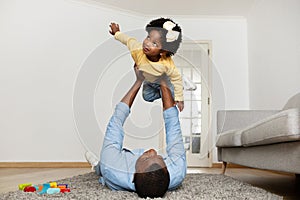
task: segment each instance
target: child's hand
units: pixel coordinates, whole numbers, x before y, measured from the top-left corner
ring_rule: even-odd
[[[184,109],[184,101],[176,101],[177,106],[180,112]]]
[[[113,22],[109,25],[111,30],[109,32],[113,35],[115,35],[116,32],[120,31],[119,25]]]

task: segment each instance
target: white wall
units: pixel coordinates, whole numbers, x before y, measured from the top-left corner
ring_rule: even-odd
[[[249,103],[248,88],[248,79],[247,32],[247,23],[245,18],[226,18],[222,19],[218,18],[204,18],[202,19],[179,19],[178,23],[182,24],[184,34],[188,37],[194,40],[212,40],[212,52],[213,70],[216,70],[213,75],[213,80],[218,79],[216,72],[220,75],[222,80],[226,99],[225,100],[226,109],[243,109],[248,108]],[[213,91],[218,89],[213,87]],[[218,103],[218,98],[214,100]]]
[[[299,24],[300,20],[300,0],[278,0],[274,1],[270,0],[259,0],[251,11],[248,17],[248,33],[249,55],[249,74],[250,96],[250,107],[253,109],[281,109],[289,97],[300,91],[300,28]]]
[[[72,1],[52,0],[2,0],[0,7],[0,84],[1,91],[0,116],[0,161],[84,161],[84,150],[76,134],[73,120],[72,99],[73,86],[80,67],[92,50],[111,36],[108,32],[108,25],[113,20],[120,22],[124,29],[133,29],[144,26],[144,22],[138,17],[98,7]]]
[[[143,28],[148,21],[153,18],[136,16],[132,14],[125,13],[73,1],[50,0],[2,0],[0,7],[0,82],[1,86],[0,123],[1,138],[0,143],[0,162],[9,161],[84,161],[83,153],[85,151],[76,134],[73,118],[72,101],[73,88],[80,68],[88,56],[102,43],[111,37],[108,33],[108,25],[110,21],[115,21],[121,24],[122,30],[131,30]],[[225,105],[227,109],[241,109],[248,108],[248,98],[247,41],[247,27],[245,19],[221,19],[215,18],[195,19],[178,17],[174,18],[182,27],[186,36],[194,40],[212,40],[214,68],[213,81],[221,79],[225,90],[226,99],[218,98],[219,91],[218,80],[213,87],[213,106],[214,112]],[[112,113],[112,107],[108,107],[103,113]],[[129,70],[130,57],[124,62]],[[215,124],[213,120],[213,139],[215,135]],[[97,111],[97,116],[101,115],[101,111]],[[117,81],[111,79],[113,85]],[[96,99],[100,98],[96,94]]]

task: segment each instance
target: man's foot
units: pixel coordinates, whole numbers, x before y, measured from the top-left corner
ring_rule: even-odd
[[[94,167],[98,165],[99,160],[92,152],[88,151],[85,153],[85,157],[86,159],[92,167],[93,170],[94,168]]]

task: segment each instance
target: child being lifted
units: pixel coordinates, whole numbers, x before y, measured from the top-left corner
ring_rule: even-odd
[[[145,101],[152,102],[157,99],[161,98],[159,81],[162,76],[167,76],[168,80],[168,86],[170,89],[179,110],[183,111],[184,105],[182,78],[171,57],[177,51],[182,40],[181,28],[173,20],[164,18],[157,18],[146,25],[147,36],[142,43],[138,42],[135,38],[128,36],[120,31],[119,25],[115,23],[110,23],[110,33],[118,40],[127,46],[136,65],[140,71],[142,71],[145,78],[143,85],[143,97]]]

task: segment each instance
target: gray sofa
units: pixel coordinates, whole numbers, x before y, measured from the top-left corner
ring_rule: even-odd
[[[218,151],[218,160],[223,162],[223,173],[225,173],[227,163],[232,163],[250,167],[293,173],[299,177],[300,171],[300,93],[299,93],[290,98],[282,110],[228,110],[218,111],[217,116],[217,127],[218,135],[216,144]]]

